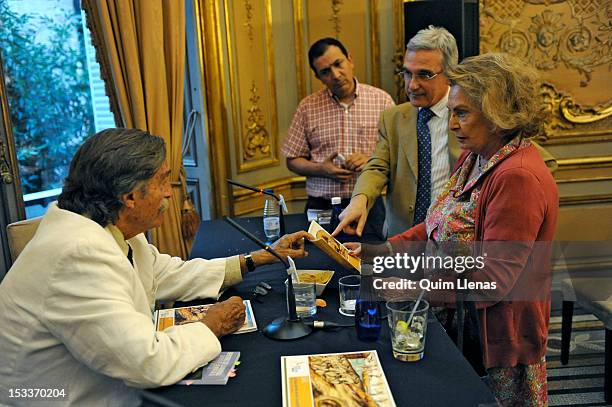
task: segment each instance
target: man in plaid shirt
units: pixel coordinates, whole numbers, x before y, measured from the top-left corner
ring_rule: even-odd
[[[331,208],[331,198],[337,196],[342,198],[343,207],[348,204],[358,174],[364,167],[375,147],[378,137],[377,127],[379,118],[382,111],[395,105],[389,94],[382,90],[371,86],[359,83],[353,75],[354,66],[351,56],[342,43],[333,38],[323,38],[313,44],[308,53],[309,63],[316,77],[327,87],[308,96],[301,101],[294,116],[281,152],[287,157],[287,167],[294,172],[307,177],[307,187],[308,199],[306,209],[324,209]]]

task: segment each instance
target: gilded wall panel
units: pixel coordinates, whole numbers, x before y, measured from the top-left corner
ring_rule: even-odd
[[[233,122],[236,168],[239,173],[253,170],[278,164],[278,131],[272,31],[271,0],[226,0],[224,4],[226,33],[230,74],[230,93],[232,101],[232,118]]]
[[[541,92],[542,101],[551,118],[547,124],[544,139],[548,138],[550,143],[576,140],[583,137],[612,136],[612,99],[610,95],[610,69],[612,65],[612,4],[606,0],[481,0],[480,22],[481,26],[481,52],[501,51],[510,53],[530,62],[538,69],[544,82]]]
[[[393,0],[392,8],[393,8],[394,45],[394,55],[393,60],[396,72],[402,69],[407,40],[404,37],[404,11],[403,4],[408,1],[402,0]],[[395,93],[395,100],[399,103],[407,102],[407,96],[405,92],[404,85],[403,75],[394,75]]]
[[[380,45],[378,39],[378,19],[377,12],[378,0],[294,0],[294,10],[298,88],[298,95],[300,99],[313,92],[323,88],[322,84],[317,80],[308,64],[307,52],[311,44],[322,37],[334,37],[341,41],[347,48],[352,57],[355,67],[354,71],[355,75],[360,82],[380,86],[380,69],[379,65]]]

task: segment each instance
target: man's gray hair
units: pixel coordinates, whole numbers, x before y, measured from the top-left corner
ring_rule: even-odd
[[[68,175],[64,182],[63,190],[58,199],[58,207],[86,216],[104,227],[116,222],[119,212],[124,207],[122,197],[138,188],[143,188],[162,166],[166,157],[165,141],[160,137],[139,129],[114,128],[101,131],[88,138],[79,148],[71,162]]]
[[[458,50],[456,41],[452,34],[443,27],[437,27],[430,25],[429,27],[418,31],[417,34],[410,39],[406,47],[407,51],[428,50],[440,50],[443,56],[443,68],[445,72],[452,66],[458,63]]]

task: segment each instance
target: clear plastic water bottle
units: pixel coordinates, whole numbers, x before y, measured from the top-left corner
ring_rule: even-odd
[[[280,234],[280,209],[278,201],[274,198],[270,196],[266,195],[266,200],[264,205],[263,220],[263,224],[264,232],[268,241],[272,242],[279,238]],[[266,192],[272,192],[272,189],[267,189]]]

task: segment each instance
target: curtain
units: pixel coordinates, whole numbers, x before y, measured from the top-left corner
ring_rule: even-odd
[[[173,191],[170,208],[166,212],[163,224],[150,232],[151,241],[161,252],[186,259],[197,227],[193,222],[200,222],[187,195],[181,154],[183,127],[185,56],[185,5],[183,0],[83,0],[82,6],[85,11],[101,70],[118,126],[142,129],[165,139],[167,148],[167,161],[172,173]]]

